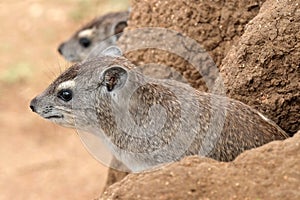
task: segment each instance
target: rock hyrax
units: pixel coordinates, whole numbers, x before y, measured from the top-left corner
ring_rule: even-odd
[[[74,62],[81,61],[86,58],[91,51],[98,45],[101,44],[102,48],[105,49],[111,45],[115,45],[117,41],[124,29],[127,25],[127,21],[129,16],[129,11],[124,11],[118,12],[109,13],[100,17],[96,18],[82,27],[77,31],[66,41],[59,45],[58,51],[63,57],[69,61]]]
[[[147,77],[140,72],[135,65],[123,57],[112,56],[111,51],[102,56],[74,65],[61,74],[44,92],[32,100],[30,106],[32,110],[44,118],[63,126],[75,128],[98,135],[116,158],[122,162],[132,171],[141,171],[161,164],[178,160],[187,155],[194,155],[207,156],[220,161],[230,161],[245,150],[257,147],[274,140],[281,140],[287,138],[287,134],[274,123],[252,108],[238,101],[222,96],[198,91],[186,84],[171,80],[156,79]]]

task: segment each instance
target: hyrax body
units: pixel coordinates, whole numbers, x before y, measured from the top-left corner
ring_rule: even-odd
[[[115,45],[117,41],[124,29],[127,25],[127,21],[129,16],[129,11],[122,11],[120,12],[115,12],[100,16],[96,18],[82,27],[78,30],[67,40],[59,45],[58,52],[67,60],[73,62],[78,62],[84,60],[97,45],[101,45],[103,50],[107,48],[108,46]]]
[[[31,109],[43,117],[63,126],[71,127],[90,132],[99,136],[117,159],[124,163],[132,171],[141,171],[160,164],[178,160],[184,156],[193,155],[207,156],[220,161],[230,161],[245,150],[257,147],[274,140],[281,140],[286,138],[287,134],[271,121],[252,108],[238,101],[225,97],[198,91],[185,84],[170,80],[155,79],[144,76],[131,62],[124,58],[103,55],[97,58],[81,63],[73,65],[58,77],[43,93],[32,100]]]

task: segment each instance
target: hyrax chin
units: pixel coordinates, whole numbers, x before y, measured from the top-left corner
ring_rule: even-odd
[[[185,84],[174,81],[149,78],[140,73],[136,66],[125,58],[116,56],[111,52],[117,52],[111,50],[98,57],[79,64],[75,64],[64,72],[41,94],[32,100],[30,106],[32,110],[44,118],[61,125],[89,132],[98,136],[117,159],[124,163],[132,171],[141,171],[165,163],[171,162],[189,155],[207,156],[220,161],[230,161],[245,150],[257,147],[274,140],[281,140],[287,138],[287,134],[274,123],[252,108],[238,101],[226,97],[198,91]]]
[[[66,60],[73,62],[78,62],[84,60],[92,51],[95,47],[99,48],[100,45],[103,50],[112,45],[115,45],[118,39],[123,31],[127,26],[127,22],[129,15],[129,11],[121,11],[119,12],[114,12],[103,15],[96,18],[86,24],[74,33],[71,37],[60,44],[57,50]]]

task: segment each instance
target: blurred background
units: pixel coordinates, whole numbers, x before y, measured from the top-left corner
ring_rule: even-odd
[[[31,99],[42,91],[65,69],[70,66],[56,51],[58,44],[68,38],[76,29],[98,15],[104,14],[108,12],[128,9],[129,4],[128,0],[53,0],[49,1],[43,0],[0,0],[0,37],[1,41],[0,50],[0,157],[1,161],[0,172],[0,199],[92,199],[100,195],[106,179],[107,168],[93,158],[86,150],[74,130],[63,128],[44,120],[37,115],[31,112],[28,106]]]

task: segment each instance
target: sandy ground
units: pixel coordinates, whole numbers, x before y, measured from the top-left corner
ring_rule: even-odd
[[[0,36],[1,40],[0,51],[0,155],[1,162],[0,173],[0,199],[92,199],[100,194],[106,179],[107,168],[95,160],[85,149],[75,131],[57,126],[42,119],[30,111],[28,106],[31,99],[39,93],[64,69],[70,65],[60,57],[56,51],[58,44],[65,39],[82,24],[98,14],[104,13],[113,10],[119,10],[126,7],[126,1],[107,1],[101,0],[95,1],[74,0],[52,1],[30,0],[12,0],[0,3]]]

